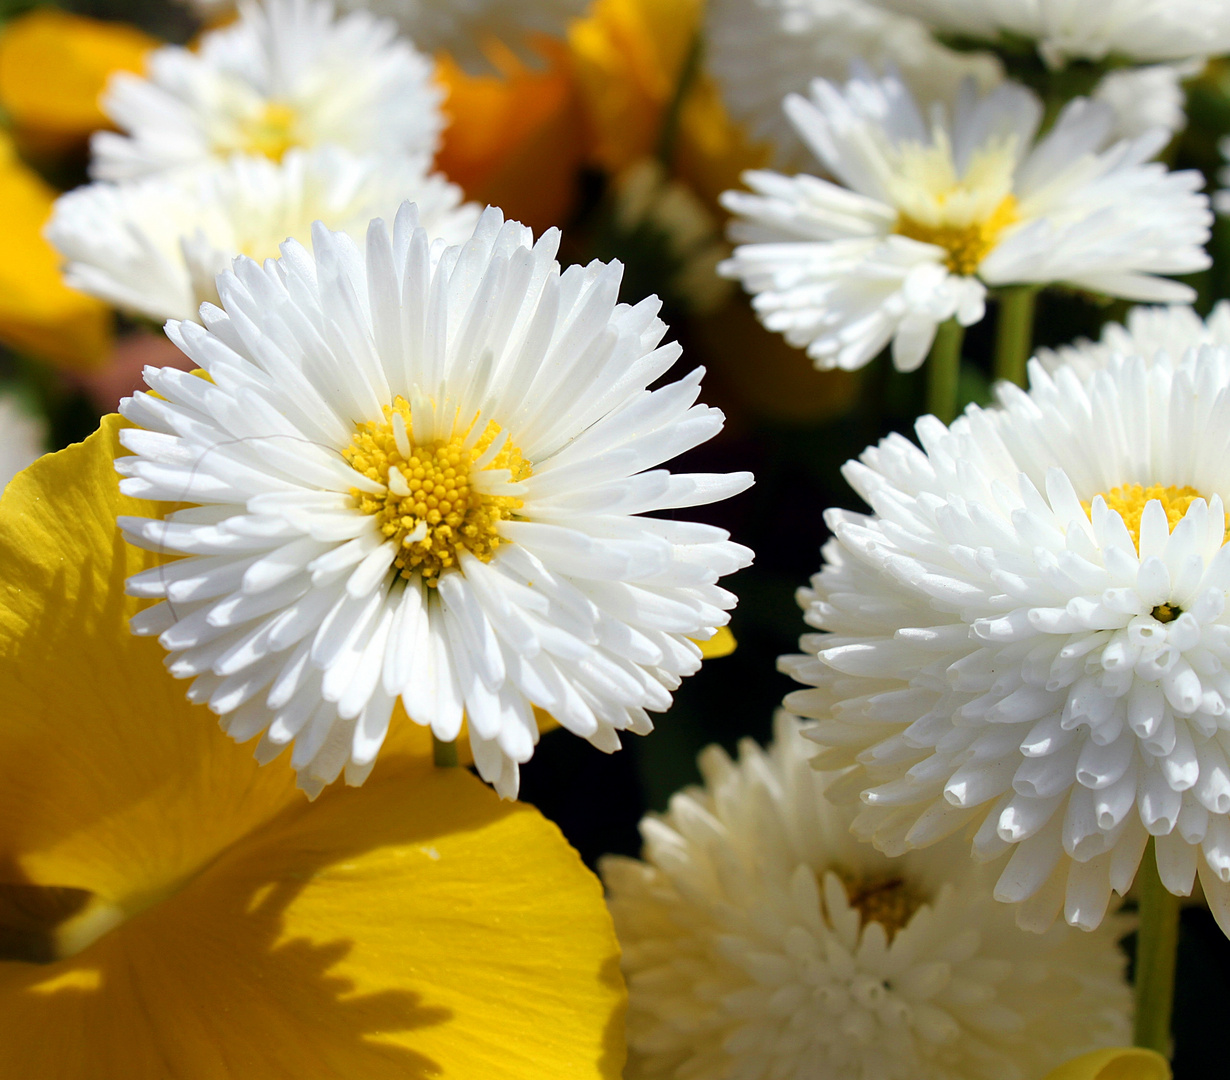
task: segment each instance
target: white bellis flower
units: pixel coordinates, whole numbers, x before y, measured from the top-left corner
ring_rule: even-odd
[[[672,1080],[677,1077],[896,1080],[1034,1080],[1076,1053],[1128,1041],[1131,1002],[1117,940],[1123,929],[1116,917],[1088,936],[1058,925],[1039,939],[1012,926],[1012,911],[990,896],[994,874],[972,862],[958,842],[891,860],[849,836],[851,812],[827,802],[824,790],[833,778],[813,770],[796,719],[779,713],[774,744],[766,751],[745,740],[737,763],[713,746],[699,760],[705,784],[674,795],[667,813],[643,821],[644,862],[610,857],[602,864],[629,985],[629,1080]]]
[[[489,208],[466,245],[433,244],[408,203],[391,229],[373,221],[363,251],[346,235],[315,227],[312,254],[293,241],[263,267],[243,257],[217,280],[222,309],[204,306],[203,324],[169,323],[168,334],[210,377],[209,381],[169,368],[146,371],[151,391],[122,401],[128,456],[116,460],[125,494],[197,505],[159,520],[124,518],[120,527],[135,544],[189,556],[128,580],[132,594],[162,599],[134,619],[134,632],[160,636],[172,675],[194,679],[188,697],[208,704],[239,742],[261,735],[257,758],[270,760],[291,742],[300,785],[312,795],[341,774],[360,784],[375,761],[397,702],[445,743],[457,738],[465,715],[478,772],[509,797],[537,741],[536,708],[607,752],[619,748],[619,731],[647,732],[680,680],[700,667],[700,641],[726,623],[735,599],[716,580],[748,564],[751,554],[716,527],[640,514],[709,503],[747,488],[751,474],[673,474],[656,466],[710,438],[722,427],[722,413],[696,403],[701,371],[653,391],[646,389],[679,357],[652,299],[619,305],[620,265],[558,266],[554,229],[533,243],[529,230]]]
[[[800,594],[807,623],[823,632],[802,637],[803,655],[783,658],[781,668],[811,688],[788,695],[788,707],[818,722],[808,734],[828,750],[817,760],[824,768],[853,767],[834,793],[863,801],[854,832],[890,854],[921,847],[969,825],[979,860],[1011,853],[996,886],[999,899],[1018,904],[1021,925],[1044,928],[1062,909],[1068,922],[1088,929],[1101,922],[1111,891],[1125,893],[1152,835],[1161,880],[1173,894],[1187,895],[1197,874],[1219,925],[1230,932],[1230,549],[1225,508],[1230,500],[1230,351],[1205,346],[1181,360],[1113,357],[1087,380],[1065,365],[1051,375],[1034,360],[1029,393],[1002,383],[999,409],[970,408],[948,428],[929,416],[916,424],[921,448],[893,435],[847,466],[846,478],[874,511],[869,515],[830,510],[824,568]]]
[[[337,19],[329,0],[255,0],[241,5],[237,23],[203,35],[198,51],[168,45],[150,54],[145,78],[127,72],[112,75],[100,103],[120,132],[99,131],[91,139],[93,178],[118,182],[170,170],[209,166],[240,152],[279,160],[290,148],[331,144],[361,155],[434,154],[442,126],[441,91],[434,83],[431,62],[404,40],[397,40],[395,24],[360,11]]]
[[[1140,357],[1148,364],[1160,355],[1180,360],[1189,349],[1210,345],[1230,348],[1230,301],[1223,300],[1216,304],[1205,321],[1188,305],[1132,308],[1124,324],[1106,323],[1097,342],[1081,339],[1070,345],[1038,350],[1037,359],[1052,373],[1065,364],[1083,378],[1089,378],[1097,371],[1105,368],[1113,357]]]
[[[878,0],[887,8],[919,18],[937,31],[969,37],[991,45],[1004,34],[1032,39],[1045,63],[1058,69],[1073,59],[1100,61],[1113,57],[1140,63],[1216,55],[1230,51],[1230,8],[1219,0],[984,0]]]
[[[809,353],[817,367],[856,369],[890,345],[897,368],[911,371],[924,361],[939,324],[952,317],[967,326],[984,317],[987,287],[1055,283],[1131,299],[1180,303],[1194,298],[1190,287],[1155,275],[1194,272],[1210,264],[1204,248],[1211,219],[1199,172],[1172,172],[1150,159],[1168,139],[1161,128],[1132,140],[1111,141],[1118,120],[1109,106],[1082,98],[1069,103],[1046,135],[1034,142],[1043,110],[1037,96],[1023,86],[1004,82],[982,98],[966,83],[951,115],[937,104],[926,120],[900,78],[861,75],[842,87],[817,79],[808,98],[791,94],[783,105],[800,135],[839,184],[813,176],[754,171],[743,174],[752,192],[727,191],[722,203],[735,214],[730,237],[740,245],[721,271],[743,282],[763,323]]]
[[[953,101],[963,80],[971,76],[984,91],[1002,79],[1000,64],[993,54],[959,53],[941,46],[920,22],[888,11],[867,0],[714,0],[706,6],[706,62],[719,87],[729,115],[746,127],[754,139],[768,141],[775,150],[775,165],[793,172],[810,167],[811,155],[782,109],[782,100],[790,93],[805,93],[816,77],[845,82],[853,56],[881,74],[895,69],[919,99]]]
[[[404,200],[416,202],[420,223],[431,236],[455,245],[470,237],[481,211],[477,204],[462,204],[462,191],[439,174],[428,173],[425,157],[358,158],[333,146],[310,151],[290,150],[279,164],[264,158],[237,155],[220,167],[186,175],[157,175],[121,184],[94,182],[58,198],[45,234],[66,261],[65,280],[69,285],[127,311],[162,322],[169,318],[197,320],[202,302],[218,303],[215,279],[240,253],[259,261],[278,255],[279,244],[289,238],[308,244],[315,220],[362,243],[370,220],[379,217],[391,219]]]

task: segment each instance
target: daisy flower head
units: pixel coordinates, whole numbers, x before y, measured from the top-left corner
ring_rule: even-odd
[[[879,0],[885,7],[918,18],[942,34],[956,35],[993,45],[1007,36],[1032,39],[1040,56],[1051,68],[1060,68],[1073,60],[1103,61],[1112,58],[1134,62],[1177,60],[1220,54],[1230,50],[1230,9],[1220,0],[1101,0],[1093,4],[1082,0]]]
[[[270,760],[294,739],[292,762],[309,794],[338,777],[360,784],[374,763],[396,703],[445,743],[458,738],[464,714],[479,773],[510,797],[537,740],[536,708],[605,751],[619,748],[619,731],[649,732],[649,711],[664,711],[680,678],[700,667],[702,641],[726,623],[735,599],[716,580],[748,564],[752,554],[715,526],[639,515],[709,503],[747,488],[751,474],[673,474],[657,466],[720,431],[723,414],[696,402],[702,371],[650,392],[678,356],[651,297],[633,306],[617,303],[622,268],[617,263],[559,268],[554,229],[533,243],[528,229],[489,208],[464,246],[432,242],[407,203],[390,229],[376,220],[362,252],[348,236],[315,227],[312,255],[292,240],[264,267],[244,257],[217,279],[221,308],[204,307],[203,324],[170,322],[167,334],[210,376],[207,381],[170,368],[147,371],[150,390],[122,402],[128,456],[116,461],[126,495],[198,505],[155,519],[120,519],[125,535],[135,544],[189,556],[128,581],[134,594],[162,599],[134,620],[134,632],[160,636],[172,675],[194,679],[188,696],[208,704],[240,742],[263,733],[256,755]]]
[[[361,244],[373,217],[391,218],[405,199],[417,203],[420,225],[452,245],[470,238],[481,210],[475,203],[463,204],[461,190],[438,173],[429,173],[426,157],[360,158],[328,145],[311,151],[289,150],[279,164],[265,158],[236,155],[218,168],[188,174],[152,176],[122,184],[95,182],[59,197],[45,234],[65,260],[65,280],[71,286],[125,310],[162,322],[168,318],[198,320],[202,302],[218,303],[215,279],[240,253],[258,261],[277,256],[279,245],[289,237],[309,245],[313,223],[320,220],[327,228],[346,232]]]
[[[890,854],[919,848],[968,825],[979,860],[1010,854],[995,887],[999,899],[1018,904],[1021,925],[1044,928],[1062,908],[1068,922],[1088,929],[1101,922],[1111,891],[1125,893],[1153,836],[1160,879],[1173,894],[1188,895],[1197,873],[1219,925],[1230,932],[1230,645],[1227,434],[1230,430],[1230,350],[1205,346],[1179,359],[1114,356],[1088,379],[1066,365],[1052,373],[1032,361],[1030,392],[1003,383],[997,410],[970,408],[948,428],[927,416],[916,425],[921,447],[894,434],[847,466],[846,476],[872,513],[831,512],[823,568],[798,595],[814,633],[801,638],[802,655],[782,658],[782,669],[810,688],[789,694],[787,706],[817,722],[808,735],[827,749],[818,764],[852,769],[838,784],[840,796],[863,800],[855,832]]]
[[[960,53],[943,47],[919,21],[889,11],[867,0],[714,0],[706,6],[706,64],[718,84],[729,115],[747,127],[753,138],[771,143],[777,166],[795,172],[809,167],[811,156],[782,108],[782,100],[790,93],[804,93],[817,76],[843,82],[849,73],[852,55],[880,73],[895,69],[919,99],[952,101],[963,80],[971,76],[985,90],[1002,79],[1001,66],[992,53]]]
[[[336,18],[330,0],[247,0],[235,24],[204,34],[196,51],[169,45],[150,54],[146,77],[120,72],[111,77],[100,103],[119,132],[101,131],[93,135],[91,173],[97,180],[126,180],[176,169],[215,164],[238,152],[280,160],[289,149],[330,143],[356,153],[433,155],[443,123],[440,89],[434,84],[431,62],[406,41],[397,39],[395,24],[361,11]]]
[[[1079,376],[1086,379],[1107,366],[1114,356],[1139,356],[1149,363],[1160,354],[1180,361],[1189,349],[1207,345],[1230,348],[1230,301],[1218,301],[1207,319],[1203,319],[1189,305],[1176,305],[1132,308],[1124,324],[1108,323],[1104,326],[1099,341],[1081,339],[1070,345],[1038,350],[1037,358],[1051,373],[1064,365],[1070,366]]]
[[[1153,301],[1189,301],[1193,290],[1155,275],[1184,273],[1206,268],[1210,217],[1200,172],[1172,172],[1150,159],[1168,139],[1161,129],[1131,140],[1111,141],[1117,118],[1110,106],[1080,98],[1069,103],[1046,135],[1036,138],[1043,107],[1031,90],[1004,82],[982,97],[966,82],[951,112],[935,103],[926,118],[899,76],[876,77],[864,71],[843,87],[816,79],[807,98],[790,94],[783,106],[802,139],[836,181],[753,170],[743,177],[750,190],[725,192],[722,203],[735,214],[730,237],[740,245],[721,271],[743,282],[764,325],[806,350],[818,368],[858,369],[890,343],[897,368],[912,371],[925,359],[939,324],[951,318],[967,326],[983,318],[988,287],[1058,283],[1107,295]]]
[[[1039,1077],[1074,1054],[1127,1041],[1131,1003],[1117,941],[1123,929],[1115,916],[1090,935],[1057,925],[1039,939],[1012,926],[1012,910],[993,901],[989,868],[976,865],[957,842],[891,860],[849,836],[852,811],[829,803],[824,792],[835,777],[814,771],[796,719],[781,712],[775,722],[775,742],[765,751],[746,739],[736,762],[715,746],[699,758],[704,785],[675,794],[666,813],[643,820],[644,861],[609,857],[602,864],[629,987],[629,1080],[694,1076],[723,1080],[746,1077],[854,1077],[881,1080],[962,1080]]]
[[[484,49],[491,43],[496,42],[510,48],[530,62],[541,62],[532,48],[534,36],[563,37],[571,21],[585,14],[588,0],[341,0],[343,7],[369,10],[395,19],[407,35],[424,51],[445,50],[470,71],[479,72],[491,66]]]

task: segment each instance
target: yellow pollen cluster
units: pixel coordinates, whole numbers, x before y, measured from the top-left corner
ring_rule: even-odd
[[[922,242],[939,246],[947,252],[945,263],[950,272],[963,276],[971,276],[976,272],[982,261],[995,246],[1002,231],[1017,220],[1017,200],[1010,194],[1002,199],[991,214],[983,220],[961,225],[938,224],[932,225],[922,223],[904,214],[899,215],[894,231],[898,234]]]
[[[1169,529],[1173,531],[1193,501],[1206,498],[1199,491],[1189,486],[1163,486],[1157,483],[1146,488],[1140,484],[1131,484],[1113,488],[1106,492],[1100,493],[1109,509],[1117,511],[1122,517],[1135,545],[1139,550],[1139,532],[1142,515],[1148,502],[1156,500],[1160,502],[1167,516]],[[1091,517],[1092,505],[1091,501],[1081,503],[1084,509]],[[1226,540],[1230,540],[1230,514],[1227,514]]]
[[[471,428],[447,440],[414,445],[410,405],[399,395],[392,406],[385,406],[385,422],[363,422],[343,455],[355,469],[389,489],[382,496],[351,489],[361,511],[375,515],[382,534],[398,545],[395,563],[405,578],[419,571],[428,585],[434,587],[443,571],[456,565],[462,547],[484,562],[490,560],[499,544],[498,525],[523,505],[520,498],[483,493],[473,485],[474,471],[505,471],[505,481],[517,481],[531,476],[531,468],[516,448],[505,442],[494,456],[486,454],[503,429],[491,420],[471,446],[467,444]]]
[[[268,102],[260,114],[245,120],[241,123],[237,149],[245,152],[264,156],[279,163],[287,151],[302,143],[298,133],[298,116],[294,109],[284,103]]]
[[[907,924],[924,901],[899,875],[889,875],[882,877],[862,877],[835,870],[845,887],[848,903],[860,913],[861,925],[865,927],[870,921],[880,923],[884,928],[889,941]]]

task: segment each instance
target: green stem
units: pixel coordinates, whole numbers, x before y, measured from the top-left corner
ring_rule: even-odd
[[[961,351],[965,330],[954,318],[939,325],[927,362],[927,410],[947,425],[956,417],[960,403],[958,394]]]
[[[1171,1028],[1179,923],[1180,899],[1169,892],[1160,880],[1154,850],[1154,840],[1150,838],[1137,877],[1139,924],[1137,932],[1134,981],[1136,1008],[1134,1042],[1136,1046],[1152,1049],[1169,1058],[1171,1050]]]
[[[1038,286],[1026,285],[1003,289],[999,297],[999,308],[995,347],[994,374],[996,378],[1013,382],[1020,386],[1026,386],[1026,365],[1032,351],[1033,327]]]
[[[438,739],[433,733],[432,739],[434,764],[438,767],[456,767],[459,763],[456,742],[444,742]]]
[[[684,104],[700,71],[703,48],[703,34],[698,31],[693,37],[686,54],[670,101],[665,111],[656,151],[657,158],[668,172],[672,169]]]

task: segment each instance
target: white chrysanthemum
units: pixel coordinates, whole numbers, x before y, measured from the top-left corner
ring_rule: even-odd
[[[917,423],[922,448],[893,435],[847,466],[846,478],[873,509],[871,516],[830,510],[824,568],[800,594],[809,624],[828,633],[803,636],[803,656],[783,658],[782,668],[813,688],[789,695],[789,708],[820,721],[810,735],[830,750],[820,758],[826,767],[857,766],[840,788],[865,802],[855,830],[890,854],[925,845],[967,824],[977,829],[973,850],[983,860],[1013,851],[996,889],[1001,900],[1022,903],[1021,921],[1046,926],[1063,906],[1068,922],[1088,928],[1100,922],[1112,889],[1122,894],[1131,883],[1151,834],[1162,881],[1174,894],[1187,895],[1197,872],[1220,925],[1230,930],[1230,558],[1225,508],[1230,499],[1230,351],[1205,346],[1182,361],[1115,356],[1087,380],[1066,366],[1051,374],[1032,361],[1030,393],[1002,384],[1000,410],[970,409],[948,429],[930,416]]]
[[[1187,301],[1195,295],[1189,287],[1153,275],[1193,272],[1210,264],[1204,249],[1211,218],[1198,171],[1172,172],[1149,159],[1168,139],[1160,129],[1134,140],[1109,143],[1117,118],[1108,106],[1079,98],[1067,105],[1048,134],[1034,143],[1042,108],[1034,93],[1007,82],[980,98],[968,83],[959,95],[951,122],[938,105],[927,122],[899,78],[862,75],[841,88],[820,79],[813,83],[810,100],[792,94],[783,104],[803,139],[842,186],[810,175],[755,171],[743,174],[753,192],[727,191],[722,203],[739,217],[731,226],[731,238],[742,244],[721,271],[743,281],[764,324],[809,353],[818,368],[859,368],[891,342],[896,367],[910,371],[924,361],[939,323],[953,317],[966,326],[983,318],[987,286],[1061,283],[1103,294],[1144,300]]]
[[[127,73],[113,74],[101,99],[102,107],[121,132],[99,131],[91,139],[93,177],[105,180],[125,180],[173,169],[217,163],[238,152],[278,159],[290,148],[332,144],[362,155],[434,154],[442,124],[441,91],[434,83],[431,62],[404,40],[397,40],[395,24],[361,11],[336,19],[329,0],[253,0],[242,5],[238,23],[204,35],[197,51],[167,45],[150,54],[146,78]]]
[[[811,157],[782,108],[782,100],[790,93],[805,93],[815,77],[845,82],[855,57],[880,73],[896,69],[920,99],[952,101],[963,79],[972,77],[986,90],[1002,79],[999,63],[992,54],[962,54],[943,48],[918,21],[891,13],[866,0],[713,0],[706,9],[706,60],[732,117],[746,126],[753,137],[773,145],[778,166],[793,171],[809,167]]]
[[[459,244],[471,236],[480,211],[476,204],[462,204],[462,191],[439,174],[428,174],[426,158],[358,158],[331,146],[312,151],[290,151],[279,165],[267,159],[237,155],[219,169],[178,176],[155,176],[123,184],[96,182],[59,197],[46,231],[49,240],[66,260],[66,282],[123,309],[161,321],[169,318],[198,320],[201,302],[217,303],[216,275],[229,267],[240,253],[260,261],[277,256],[280,243],[289,238],[308,244],[315,220],[362,241],[373,217],[391,218],[407,198],[418,203],[420,222],[432,237]]]
[[[4,488],[15,475],[31,464],[45,452],[47,435],[46,424],[41,418],[31,415],[11,395],[0,395],[0,491]]]
[[[883,6],[921,19],[937,30],[984,40],[991,44],[1003,33],[1034,39],[1039,53],[1050,66],[1061,67],[1069,60],[1121,58],[1137,62],[1181,60],[1197,56],[1215,55],[1230,51],[1230,6],[1219,0],[1001,0],[878,0]]]
[[[812,769],[794,717],[778,714],[775,741],[767,752],[745,740],[737,765],[717,746],[704,751],[699,761],[706,785],[673,796],[668,813],[642,822],[646,863],[609,857],[603,867],[629,985],[629,1080],[664,1078],[822,1080],[1036,1080],[1067,1058],[1090,1048],[1126,1043],[1131,1002],[1117,940],[1122,928],[1114,918],[1088,936],[1059,925],[1040,938],[1014,928],[1011,910],[991,899],[994,875],[971,861],[959,843],[890,860],[849,837],[850,813],[829,803],[823,792],[831,779]]]
[[[1161,353],[1171,359],[1181,359],[1189,349],[1205,345],[1230,347],[1230,301],[1218,301],[1206,322],[1188,305],[1133,308],[1128,314],[1125,325],[1110,322],[1104,326],[1099,341],[1079,340],[1074,344],[1051,349],[1039,349],[1037,357],[1052,373],[1062,365],[1069,365],[1083,378],[1090,378],[1093,373],[1106,367],[1113,356],[1140,356],[1148,363]]]
[[[444,742],[457,738],[465,711],[478,771],[508,797],[537,740],[536,707],[606,751],[619,747],[619,731],[648,732],[648,711],[666,710],[680,678],[700,667],[699,639],[710,638],[736,600],[716,580],[750,562],[750,553],[714,526],[639,515],[713,502],[746,488],[751,474],[672,474],[656,466],[716,434],[722,413],[696,403],[701,371],[651,392],[647,389],[678,357],[652,297],[632,307],[617,302],[622,268],[598,263],[559,270],[554,229],[532,245],[529,230],[490,208],[463,247],[431,241],[407,203],[391,231],[373,221],[364,253],[344,234],[314,229],[314,257],[292,240],[264,267],[242,258],[217,280],[222,308],[204,307],[203,324],[170,323],[167,332],[211,381],[171,368],[147,370],[148,393],[124,400],[120,412],[139,427],[123,431],[122,490],[136,497],[201,504],[157,520],[122,518],[124,534],[138,545],[191,556],[129,579],[134,595],[166,598],[134,619],[134,632],[160,635],[173,676],[195,679],[188,696],[211,707],[240,742],[264,732],[256,755],[270,760],[292,741],[301,786],[313,794],[340,774],[361,783],[379,751],[396,701]]]

